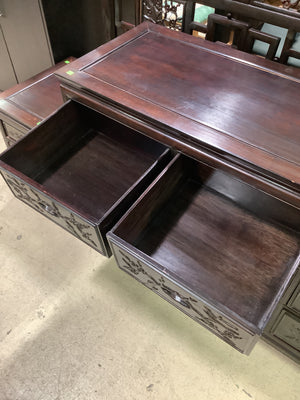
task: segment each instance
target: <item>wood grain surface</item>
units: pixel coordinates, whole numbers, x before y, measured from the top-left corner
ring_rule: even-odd
[[[293,68],[281,65],[231,49],[152,24],[145,23],[74,62],[71,76],[65,67],[56,74],[64,85],[78,90],[78,96],[89,95],[119,112],[119,118],[124,119],[124,114],[134,116],[135,120],[159,129],[170,138],[180,140],[180,149],[190,155],[193,149],[204,149],[217,154],[261,176],[266,176],[298,191],[300,182],[299,143],[300,119],[297,106],[300,102],[300,86],[299,73]]]

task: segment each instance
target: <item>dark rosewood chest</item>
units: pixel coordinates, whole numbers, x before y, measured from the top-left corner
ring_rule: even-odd
[[[270,62],[154,25],[145,23],[57,71],[65,104],[56,112],[1,156],[0,166],[4,177],[16,196],[103,254],[109,256],[112,252],[120,268],[168,301],[242,353],[249,354],[258,338],[262,336],[299,362],[300,350],[299,267],[300,189],[300,115],[298,109],[300,102],[300,73],[292,68]]]

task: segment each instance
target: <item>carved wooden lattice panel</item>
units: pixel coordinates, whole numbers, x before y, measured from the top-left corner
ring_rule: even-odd
[[[184,11],[184,7],[187,1],[181,0],[174,1],[172,0],[142,0],[142,21],[148,20],[154,23],[162,24],[166,26],[171,29],[178,30],[182,30],[182,22]]]
[[[243,353],[247,353],[251,350],[257,339],[255,335],[249,332],[224,316],[213,308],[194,296],[184,289],[149,266],[145,264],[129,253],[125,250],[111,243],[113,252],[120,268],[135,278],[153,291],[178,308],[199,323],[207,328],[233,347]]]

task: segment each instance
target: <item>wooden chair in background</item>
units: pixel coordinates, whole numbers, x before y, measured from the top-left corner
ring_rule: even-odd
[[[255,0],[130,0],[135,2],[135,25],[141,22],[146,20],[164,25],[172,29],[179,30],[189,34],[195,34],[199,33],[208,40],[228,43],[240,50],[250,53],[254,53],[271,60],[300,67],[300,13],[282,8],[277,7]],[[119,25],[124,32],[134,26],[121,20]],[[123,0],[115,0],[118,5],[116,10],[121,10]]]

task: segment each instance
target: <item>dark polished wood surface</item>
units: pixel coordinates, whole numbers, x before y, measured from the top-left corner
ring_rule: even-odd
[[[43,119],[49,115],[59,107],[63,102],[61,93],[59,83],[56,77],[52,74],[47,77],[37,82],[33,85],[9,97],[9,103],[15,104],[21,108],[25,108],[28,112],[36,115],[41,119]]]
[[[231,60],[205,51],[194,51],[193,47],[188,48],[182,41],[176,44],[176,58],[169,38],[162,37],[157,40],[157,34],[151,32],[138,40],[134,41],[84,70],[88,74],[134,95],[208,127],[253,146],[295,162],[299,162],[300,147],[299,142],[300,114],[297,110],[300,101],[299,92],[300,86],[293,81],[270,74],[242,64],[238,65]],[[192,136],[201,141],[203,135],[199,126],[199,133]],[[121,68],[120,64],[126,66],[126,74]],[[276,113],[280,113],[280,118],[276,118]],[[153,73],[147,73],[150,67]],[[296,125],[291,125],[292,120]]]
[[[69,58],[23,82],[5,91],[0,94],[0,119],[6,123],[20,127],[25,131],[34,127],[42,120],[48,116],[64,103],[61,93],[59,81],[53,73],[65,65],[69,65],[75,58],[70,56]]]
[[[260,174],[272,176],[297,190],[300,182],[300,166],[299,162],[300,146],[299,140],[300,118],[297,106],[300,102],[300,73],[297,69],[281,65],[233,50],[152,24],[145,23],[76,61],[71,68],[73,74],[69,75],[67,67],[58,71],[58,77],[66,85],[77,88],[84,94],[95,96],[100,101],[108,103],[162,130],[168,129],[169,136],[179,138],[183,144],[187,144],[197,148],[205,148],[224,155],[237,163],[244,163],[250,168],[260,169]]]

